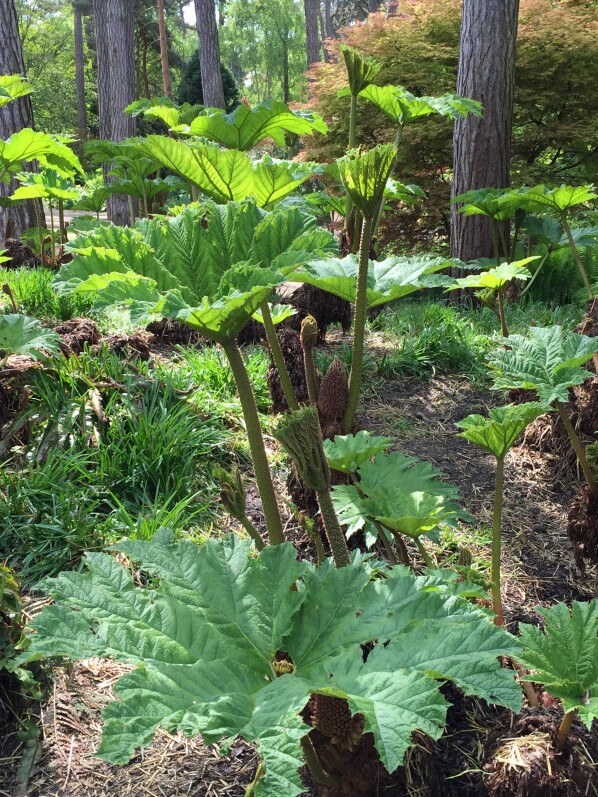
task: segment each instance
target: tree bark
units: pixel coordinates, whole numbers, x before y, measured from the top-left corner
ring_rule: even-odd
[[[100,129],[100,139],[118,141],[135,135],[136,130],[135,119],[124,114],[124,108],[135,100],[134,18],[135,0],[93,0],[93,4],[97,49],[98,96]],[[129,203],[125,196],[119,194],[109,197],[107,204],[108,218],[116,224],[123,225],[130,223]]]
[[[168,51],[166,30],[164,0],[157,0],[158,21],[160,40],[160,50],[162,74],[163,79],[164,93],[166,97],[172,98],[172,91],[170,74],[168,56]]]
[[[304,4],[306,31],[306,44],[307,66],[309,68],[314,63],[320,60],[320,46],[318,26],[319,6],[319,0],[304,0]]]
[[[510,185],[510,161],[514,95],[515,54],[519,0],[464,0],[457,84],[457,94],[480,101],[484,107],[483,117],[470,116],[456,121],[454,132],[454,175],[452,189],[452,197],[469,190],[488,187],[504,188]],[[485,216],[462,217],[453,205],[451,216],[451,254],[463,260],[492,256],[492,242],[489,221]]]
[[[324,12],[325,34],[327,38],[331,38],[336,37],[337,33],[332,21],[331,0],[324,0]]]
[[[199,53],[204,106],[225,109],[225,100],[220,65],[220,54],[218,28],[216,18],[216,9],[214,0],[195,0],[195,6],[199,44]]]
[[[86,106],[85,83],[84,71],[85,67],[82,13],[80,8],[77,3],[73,3],[73,8],[74,30],[74,45],[76,80],[77,110],[77,117],[78,137],[81,142],[85,142],[88,137],[87,112]]]
[[[0,74],[16,74],[25,75],[25,67],[14,0],[0,0]],[[9,208],[0,208],[0,245],[3,245],[7,238],[17,237],[24,231],[36,226],[37,212],[43,220],[41,200],[34,200],[19,203]],[[25,127],[33,127],[33,110],[30,96],[26,96],[4,106],[0,111],[0,140],[4,140]],[[15,180],[8,183],[0,182],[0,196],[9,196],[16,188]]]

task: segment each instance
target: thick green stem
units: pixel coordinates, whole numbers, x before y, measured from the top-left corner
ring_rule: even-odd
[[[40,251],[39,255],[42,261],[45,263],[44,248],[44,240],[43,229],[41,220],[41,216],[38,202],[34,202],[34,206],[39,243]],[[44,221],[44,227],[45,225],[45,219]]]
[[[539,707],[539,700],[532,684],[528,681],[520,680],[519,682],[522,687],[523,691],[526,696],[531,707]],[[527,676],[527,672],[523,665],[514,659],[511,658],[511,662],[520,678]]]
[[[506,321],[505,308],[504,298],[503,293],[504,288],[499,288],[497,291],[497,300],[499,312],[499,320],[500,318],[502,336],[507,338],[509,334]]]
[[[333,505],[329,489],[317,490],[317,496],[326,533],[336,566],[340,568],[350,563],[350,556],[345,537],[338,521]]]
[[[365,219],[361,241],[358,278],[355,303],[353,345],[349,383],[349,397],[342,423],[342,430],[344,434],[349,434],[353,426],[360,396],[363,372],[363,360],[365,329],[367,310],[367,283],[369,260],[369,255],[373,225],[373,219]]]
[[[502,607],[501,590],[501,536],[504,475],[504,458],[500,457],[496,462],[495,487],[492,526],[492,551],[491,572],[492,590],[493,610],[495,614],[495,625],[504,626],[504,616]]]
[[[594,298],[593,291],[587,273],[572,235],[571,229],[567,219],[566,213],[561,213],[561,222],[567,236],[572,252],[574,258],[579,270],[590,300]]]
[[[61,243],[65,243],[68,240],[66,232],[66,228],[64,214],[64,201],[59,199],[58,202],[59,226],[60,230],[60,239]]]
[[[244,361],[235,340],[228,340],[221,345],[229,361],[238,392],[245,422],[255,475],[260,495],[269,538],[272,544],[279,544],[284,542],[284,536],[282,523],[268,463],[255,399]]]
[[[318,757],[312,741],[308,734],[301,739],[301,745],[304,757],[310,772],[318,784],[329,786],[333,786],[338,784],[338,778],[328,773],[324,770]]]
[[[356,147],[357,133],[357,96],[351,93],[350,106],[349,125],[348,148],[350,150]],[[348,230],[352,208],[352,202],[348,194],[346,195],[345,210],[345,225]]]
[[[378,535],[382,542],[386,552],[389,561],[393,564],[398,564],[399,560],[396,555],[393,548],[391,543],[386,534],[384,530],[378,527]]]
[[[423,559],[425,564],[429,568],[434,568],[434,564],[430,556],[426,550],[424,546],[419,537],[415,537],[414,540],[419,552]]]
[[[520,230],[521,225],[516,221],[514,227],[513,236],[510,251],[508,257],[510,263],[515,259],[517,243],[517,240],[519,236]]]
[[[393,535],[398,549],[400,562],[413,569],[413,565],[410,559],[408,551],[402,536],[399,532],[393,531]]]
[[[595,477],[586,456],[584,448],[571,422],[564,406],[560,401],[556,401],[555,406],[564,425],[576,454],[580,465],[585,477],[591,493],[598,498],[598,482]]]
[[[506,235],[505,230],[505,222],[500,222],[497,226],[501,242],[503,249],[505,259],[508,261],[510,257],[510,249]]]
[[[135,224],[136,217],[135,216],[135,209],[134,198],[129,194],[127,198],[128,202],[128,205],[130,217],[130,225],[132,228]]]
[[[555,743],[557,750],[562,750],[568,737],[576,711],[569,711],[564,717],[557,732]]]
[[[51,201],[49,201],[49,208],[51,224],[51,265],[54,266],[56,265],[56,257],[55,234],[55,230],[53,208]]]
[[[494,256],[496,260],[497,266],[499,266],[501,261],[500,256],[499,245],[499,241],[496,221],[490,217],[489,219],[491,234]]]
[[[261,308],[262,316],[268,342],[273,359],[280,378],[281,386],[288,406],[291,411],[299,409],[299,404],[296,398],[280,345],[267,301],[262,303]]]
[[[520,301],[522,300],[529,291],[532,286],[542,267],[546,261],[550,252],[548,250],[542,258],[533,275],[529,281],[528,281],[519,297]]]
[[[398,150],[401,142],[403,131],[403,127],[404,127],[403,123],[399,123],[396,134],[395,135],[395,141],[394,141],[396,149]]]
[[[317,373],[314,360],[312,347],[306,347],[303,352],[304,356],[304,366],[306,378],[307,389],[309,401],[312,406],[317,407],[318,397],[318,388]]]
[[[248,517],[244,516],[241,520],[241,523],[243,527],[247,532],[253,541],[255,545],[257,550],[260,551],[264,549],[265,545],[263,541],[259,532]]]

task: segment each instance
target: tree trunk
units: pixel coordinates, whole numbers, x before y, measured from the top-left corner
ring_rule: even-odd
[[[308,68],[314,63],[320,60],[320,45],[318,27],[319,5],[319,0],[304,0],[305,19],[306,29],[306,44],[307,64]]]
[[[519,0],[464,0],[457,84],[457,94],[480,101],[484,107],[483,117],[470,116],[456,121],[454,132],[454,175],[452,189],[452,197],[469,190],[488,187],[504,188],[510,185],[510,162],[514,93],[515,53]],[[453,206],[451,218],[451,254],[463,260],[470,260],[493,255],[490,226],[487,218],[483,216],[462,217]]]
[[[369,0],[368,3],[368,11],[371,13],[376,12],[380,10],[380,0]]]
[[[73,5],[74,25],[74,46],[76,78],[77,110],[77,117],[78,137],[81,142],[85,142],[88,137],[87,114],[86,103],[84,70],[85,68],[82,15],[80,7],[76,3]]]
[[[14,0],[0,0],[0,74],[16,74],[25,75],[25,68]],[[19,203],[9,208],[0,208],[0,246],[8,238],[17,237],[24,231],[36,226],[36,211],[43,220],[41,201],[33,200]],[[33,127],[33,110],[30,96],[26,96],[4,106],[0,111],[0,140],[4,140],[25,127]],[[0,196],[7,196],[13,193],[17,183],[13,181],[9,183],[0,182]]]
[[[195,0],[195,7],[198,33],[199,37],[199,53],[204,106],[225,109],[225,100],[220,65],[220,53],[218,31],[216,19],[216,10],[214,0]]]
[[[282,43],[283,45],[283,62],[282,66],[283,74],[283,101],[287,104],[290,100],[290,92],[289,69],[289,46],[288,31]]]
[[[135,135],[136,127],[134,118],[126,115],[123,109],[135,99],[134,19],[135,0],[93,0],[93,5],[97,47],[98,97],[100,128],[100,138],[113,141],[118,141]],[[123,225],[130,223],[129,204],[126,196],[113,194],[107,201],[108,218],[116,224]]]
[[[336,30],[333,24],[332,19],[331,4],[331,0],[324,0],[324,12],[325,34],[327,38],[331,38],[336,37]]]
[[[167,37],[166,32],[165,17],[164,0],[157,0],[158,20],[160,40],[160,50],[162,74],[163,78],[164,93],[166,97],[171,98],[172,92],[168,56]]]

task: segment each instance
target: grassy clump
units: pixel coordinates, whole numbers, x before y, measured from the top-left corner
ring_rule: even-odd
[[[46,268],[39,268],[35,269],[24,267],[16,269],[6,269],[0,268],[0,286],[8,285],[12,291],[20,312],[45,320],[64,321],[77,316],[88,315],[91,309],[92,303],[89,296],[80,295],[60,296],[52,287],[52,282],[55,276],[54,272]],[[5,312],[11,312],[9,297],[5,294],[0,294],[0,309]]]

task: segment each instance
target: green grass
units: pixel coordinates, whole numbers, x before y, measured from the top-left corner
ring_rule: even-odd
[[[488,352],[496,346],[496,337],[500,335],[500,326],[497,316],[486,307],[472,309],[464,306],[425,299],[398,302],[393,307],[385,309],[370,325],[371,329],[387,333],[394,337],[396,344],[393,349],[375,358],[375,367],[378,375],[385,379],[414,378],[424,379],[438,373],[464,373],[476,381],[486,379],[485,359]],[[575,304],[555,307],[536,302],[523,305],[508,305],[506,313],[510,333],[525,334],[531,325],[538,326],[560,324],[572,330],[582,317],[582,310]]]
[[[31,435],[25,450],[16,450],[0,472],[0,555],[16,568],[23,583],[29,587],[43,576],[76,566],[85,550],[95,550],[123,536],[149,538],[161,525],[201,537],[211,530],[218,515],[217,486],[212,474],[216,465],[230,467],[240,415],[229,374],[216,368],[217,349],[179,351],[178,363],[156,367],[139,361],[134,368],[105,349],[94,355],[57,359],[52,370],[37,373],[33,379],[28,411]],[[261,355],[250,351],[248,358],[250,370],[266,369]],[[199,380],[194,393],[181,392],[180,385],[195,379]],[[209,397],[210,408],[202,407],[202,399]]]
[[[91,303],[88,297],[78,296],[58,296],[52,287],[52,283],[55,273],[49,269],[43,268],[32,269],[24,267],[12,270],[0,268],[0,286],[8,285],[12,291],[20,312],[45,320],[66,320],[77,316],[88,315],[91,308]],[[12,312],[9,297],[3,293],[0,299],[3,312]]]

